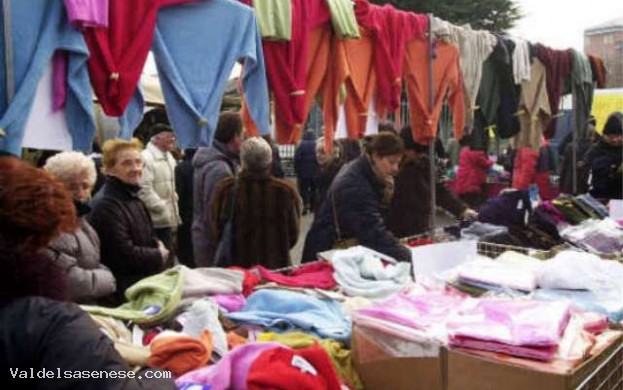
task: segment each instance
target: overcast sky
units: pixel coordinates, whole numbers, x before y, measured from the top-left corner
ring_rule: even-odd
[[[583,51],[583,33],[585,29],[607,22],[614,19],[623,17],[623,0],[515,0],[522,10],[524,17],[510,33],[514,36],[521,37],[535,43],[539,42],[556,49],[574,48]]]

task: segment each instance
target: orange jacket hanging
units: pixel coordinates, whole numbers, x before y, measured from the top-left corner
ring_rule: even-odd
[[[340,102],[340,91],[343,85],[346,91],[346,97],[344,101],[348,137],[358,139],[362,137],[365,129],[369,106],[376,90],[376,75],[374,57],[375,46],[373,32],[360,26],[361,39],[357,40],[341,40],[334,37],[332,55],[332,63],[326,78],[323,91],[325,136],[326,145],[331,145],[334,137],[336,125],[338,119]]]
[[[434,103],[432,109],[429,109],[429,56],[428,41],[424,39],[415,39],[407,44],[407,48],[404,67],[404,75],[409,101],[409,111],[414,140],[422,144],[428,144],[436,139],[439,119],[443,103],[446,96],[453,116],[455,138],[460,139],[463,133],[465,108],[463,84],[459,62],[459,51],[455,46],[441,41],[436,42],[436,56],[433,67],[433,77]]]

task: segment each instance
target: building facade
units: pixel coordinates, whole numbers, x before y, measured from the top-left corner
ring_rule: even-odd
[[[608,73],[607,88],[623,88],[623,17],[605,23],[585,30],[584,35],[584,45],[585,53],[597,56],[603,58]]]

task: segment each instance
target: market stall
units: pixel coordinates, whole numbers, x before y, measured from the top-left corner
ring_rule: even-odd
[[[497,195],[484,204],[476,223],[409,238],[406,243],[414,246],[414,264],[400,263],[361,246],[325,255],[317,262],[283,270],[196,268],[176,267],[138,282],[125,291],[127,302],[120,307],[84,306],[130,365],[159,367],[172,372],[179,388],[251,388],[342,389],[485,388],[492,385],[505,389],[538,387],[559,389],[621,388],[623,357],[621,290],[623,234],[619,221],[607,217],[609,211],[589,196],[561,197],[542,203],[529,190],[543,139],[552,138],[564,82],[573,84],[575,116],[574,149],[589,111],[593,88],[603,83],[600,59],[454,25],[438,18],[371,4],[365,0],[325,1],[291,0],[277,18],[263,18],[262,2],[223,0],[138,1],[135,8],[126,0],[109,0],[104,18],[84,19],[71,0],[3,0],[5,77],[1,78],[0,150],[19,155],[31,116],[58,116],[65,148],[89,151],[95,130],[92,102],[93,91],[107,114],[121,118],[121,135],[128,138],[143,116],[145,96],[137,85],[149,51],[153,50],[167,112],[182,148],[210,145],[228,76],[237,62],[242,62],[243,117],[250,134],[270,133],[270,95],[273,99],[276,137],[283,143],[297,142],[313,101],[322,100],[326,148],[331,150],[338,123],[344,123],[346,136],[360,140],[372,121],[400,111],[402,91],[406,89],[408,118],[415,140],[429,146],[432,162],[440,114],[445,101],[453,115],[455,139],[460,139],[466,129],[476,139],[487,138],[490,131],[513,141],[523,170],[516,191],[491,191]],[[59,138],[43,126],[35,134],[43,140]],[[560,269],[576,270],[565,279],[554,277]],[[436,164],[430,163],[431,183],[437,180]],[[435,193],[431,185],[431,210],[435,210]],[[485,256],[498,249],[494,260]],[[39,87],[53,80],[53,88]],[[432,212],[430,226],[437,226]]]

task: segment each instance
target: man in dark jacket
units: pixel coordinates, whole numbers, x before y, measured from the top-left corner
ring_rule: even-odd
[[[308,130],[304,134],[301,142],[296,149],[294,157],[294,166],[298,182],[299,191],[303,199],[303,206],[304,204],[303,215],[310,211],[313,212],[316,203],[317,195],[317,181],[320,171],[316,156],[316,136],[313,132]]]
[[[193,178],[194,170],[192,162],[197,149],[185,149],[182,161],[176,166],[175,171],[176,191],[178,195],[178,207],[182,222],[177,231],[177,255],[179,262],[190,267],[195,267],[191,234],[191,229],[193,217]]]
[[[405,145],[405,157],[402,162],[400,170],[395,180],[395,189],[388,215],[387,224],[388,228],[395,236],[403,238],[423,233],[429,228],[429,219],[431,215],[430,194],[430,166],[428,154],[428,146],[416,144],[413,139],[410,127],[406,127],[401,130],[400,135]],[[443,183],[437,182],[435,186],[437,205],[447,210],[458,218],[475,218],[477,214],[458,199],[447,189]]]
[[[76,214],[71,197],[64,185],[49,174],[16,159],[4,157],[0,159],[0,187],[4,189],[0,195],[0,286],[0,368],[4,373],[6,389],[67,389],[136,390],[140,389],[171,390],[176,389],[175,383],[163,373],[149,369],[134,373],[116,350],[112,342],[79,306],[65,301],[68,297],[66,273],[40,251],[60,232],[71,232],[75,227]],[[55,377],[60,371],[61,377]]]
[[[220,116],[213,142],[211,147],[200,147],[193,160],[194,172],[193,195],[193,212],[192,235],[195,264],[200,267],[208,267],[213,265],[218,243],[212,241],[211,237],[215,236],[211,229],[210,223],[211,219],[211,198],[214,187],[222,179],[235,176],[238,170],[240,149],[244,136],[244,132],[239,112],[223,112]]]
[[[587,153],[585,157],[586,166],[590,169],[590,193],[594,198],[609,199],[623,199],[623,172],[622,168],[623,150],[623,113],[618,112],[610,115],[604,127],[602,137],[597,144],[592,147]]]
[[[302,261],[315,261],[317,253],[332,249],[338,240],[353,239],[362,245],[392,257],[400,261],[411,261],[411,253],[406,247],[401,245],[385,225],[382,215],[383,204],[387,198],[389,180],[397,174],[404,149],[402,140],[394,134],[383,133],[376,136],[367,149],[366,153],[342,168],[329,190],[326,201],[322,204],[306,239]]]
[[[104,153],[103,160],[104,172],[107,176],[105,184],[93,200],[93,208],[87,220],[97,232],[101,242],[101,255],[102,263],[109,267],[117,280],[117,298],[120,303],[124,300],[124,293],[127,288],[143,278],[163,271],[166,267],[169,256],[169,252],[159,240],[155,239],[152,222],[149,213],[138,195],[142,173],[141,146],[138,140],[128,141],[116,139],[105,142],[103,149]]]
[[[270,176],[271,160],[271,147],[263,138],[253,137],[244,141],[241,152],[242,169],[237,179],[228,177],[217,184],[212,199],[212,215],[216,241],[220,240],[231,211],[232,192],[237,184],[233,225],[233,265],[248,268],[259,265],[272,269],[283,268],[291,265],[289,251],[298,241],[301,207],[301,202],[298,192],[289,182]]]

